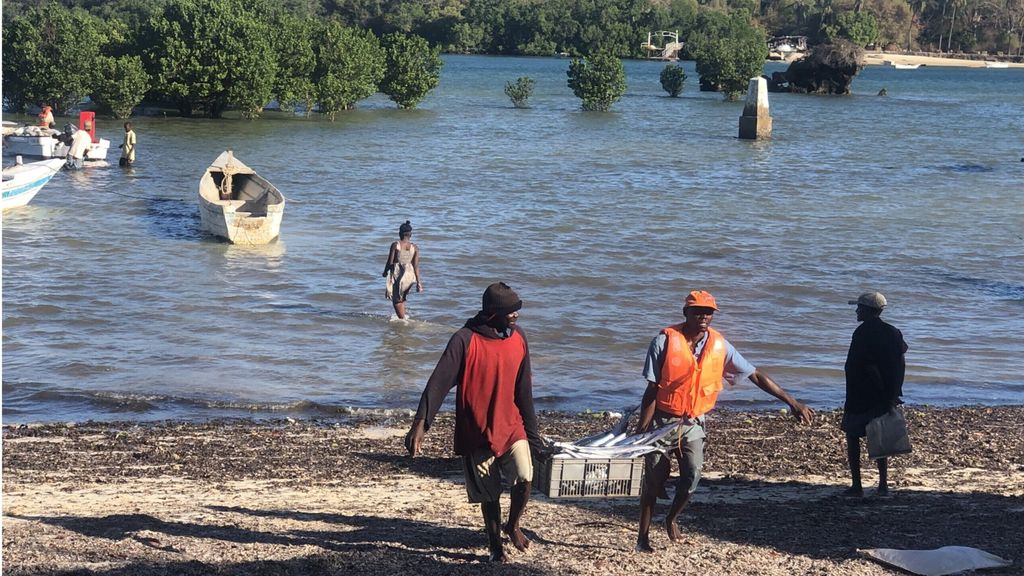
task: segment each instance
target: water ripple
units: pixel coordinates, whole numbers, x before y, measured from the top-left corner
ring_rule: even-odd
[[[562,409],[617,409],[640,401],[644,351],[658,328],[679,321],[682,293],[697,286],[716,292],[723,309],[714,321],[743,354],[799,397],[821,408],[842,403],[842,364],[856,320],[845,300],[868,288],[884,291],[892,303],[885,316],[902,329],[909,343],[908,401],[935,404],[1022,402],[1024,391],[1015,367],[1023,353],[1024,245],[1019,198],[1024,124],[1008,105],[1024,93],[1024,76],[938,68],[908,75],[870,66],[856,80],[850,98],[772,94],[773,139],[752,143],[735,139],[741,106],[688,85],[681,99],[665,98],[658,82],[661,62],[626,62],[628,93],[611,114],[584,113],[565,85],[566,60],[539,58],[448,57],[440,86],[414,111],[402,111],[379,94],[332,122],[270,114],[261,122],[138,118],[139,162],[130,171],[111,166],[58,174],[29,206],[3,215],[4,416],[25,419],[202,417],[221,414],[329,414],[344,410],[412,408],[450,333],[478,308],[483,287],[499,278],[513,284],[525,301],[521,322],[530,338],[538,406]],[[289,200],[280,241],[261,248],[232,246],[200,233],[195,201],[198,179],[209,162],[227,148],[277,184]],[[426,290],[410,297],[411,322],[393,322],[380,275],[387,247],[406,218],[413,221]],[[523,75],[537,81],[529,110],[515,110],[502,92],[504,81]],[[745,407],[769,406],[773,401],[750,384],[724,393],[722,401]],[[116,126],[100,124],[101,133],[112,138]]]

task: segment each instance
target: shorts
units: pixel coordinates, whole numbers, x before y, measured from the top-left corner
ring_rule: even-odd
[[[502,477],[506,478],[513,485],[532,480],[533,468],[530,447],[527,440],[517,440],[505,454],[497,458],[489,449],[480,449],[462,459],[467,493],[470,503],[494,502],[498,501],[502,492]]]
[[[679,464],[679,477],[676,484],[676,493],[684,493],[692,494],[698,486],[704,461],[704,454],[706,433],[704,416],[693,418],[679,418],[659,411],[655,414],[652,424],[654,429],[684,420],[677,433],[670,434],[654,444],[664,450],[648,454],[645,460],[647,474],[665,458],[674,455]]]

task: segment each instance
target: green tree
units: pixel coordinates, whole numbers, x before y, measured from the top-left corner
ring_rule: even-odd
[[[365,99],[376,92],[385,72],[384,53],[377,38],[369,31],[361,31],[345,27],[338,20],[332,20],[325,26],[319,45],[318,63],[314,82],[316,86],[321,110],[333,121],[337,112],[353,108],[359,100]]]
[[[143,99],[149,88],[149,76],[145,71],[140,56],[123,56],[117,57],[103,56],[98,59],[97,66],[98,77],[92,95],[92,100],[102,108],[109,110],[115,118],[129,118],[133,110]]]
[[[292,110],[296,104],[302,104],[307,116],[317,99],[316,87],[313,80],[316,63],[316,56],[313,46],[314,30],[319,28],[311,17],[299,17],[286,13],[278,13],[275,18],[274,33],[274,50],[277,55],[277,73],[273,89],[273,95],[283,109]]]
[[[508,9],[504,0],[467,0],[467,4],[462,13],[463,22],[466,24],[467,28],[458,32],[455,36],[457,38],[464,37],[467,42],[471,41],[473,47],[471,51],[491,54],[500,53],[502,49],[502,40],[501,35],[505,27],[505,18]]]
[[[626,88],[624,68],[620,59],[605,53],[599,53],[584,59],[575,58],[571,60],[567,74],[568,78],[568,85],[576,96],[582,100],[582,109],[586,111],[609,111],[612,105],[619,100],[625,92]]]
[[[509,96],[515,108],[524,108],[528,107],[528,100],[532,93],[534,84],[534,80],[527,76],[523,76],[518,78],[515,82],[507,81],[504,91],[507,96]]]
[[[877,26],[877,35],[876,42],[884,46],[894,43],[900,45],[905,42],[906,30],[911,26],[913,15],[911,5],[905,0],[863,0],[863,11],[871,14],[875,19]]]
[[[272,96],[277,70],[277,61],[271,45],[271,33],[265,16],[266,12],[255,0],[170,0],[162,14],[149,20],[143,35],[144,60],[151,75],[156,92],[176,103],[183,115],[191,115],[196,108],[202,108],[210,117],[219,118],[229,105],[237,106],[245,117],[256,117]]]
[[[483,27],[466,22],[459,22],[453,26],[450,36],[452,41],[447,47],[447,51],[451,52],[468,54],[480,52],[485,35]]]
[[[677,97],[682,93],[684,82],[687,77],[681,66],[672,64],[667,64],[660,73],[660,82],[663,89],[669,93],[670,97]]]
[[[413,108],[434,88],[439,84],[440,72],[443,63],[440,57],[438,48],[430,46],[424,38],[417,36],[409,36],[399,33],[392,33],[384,36],[382,43],[385,56],[386,70],[379,90],[402,108]]]
[[[764,31],[752,24],[747,13],[739,12],[728,16],[723,29],[702,31],[691,36],[688,49],[694,59],[703,89],[707,87],[722,92],[727,100],[733,101],[738,99],[746,89],[750,79],[761,75],[767,54],[767,46]]]
[[[104,21],[109,22],[117,21],[122,23],[132,30],[137,30],[151,17],[160,13],[166,0],[96,0],[91,2],[82,2],[78,3],[89,10],[91,14]]]
[[[842,12],[836,18],[836,22],[825,26],[825,35],[830,43],[840,38],[847,39],[859,46],[863,47],[873,43],[878,39],[878,24],[876,18],[870,12]]]
[[[95,76],[94,68],[104,39],[99,32],[99,21],[83,11],[68,9],[57,3],[50,3],[38,8],[30,7],[4,25],[3,36],[3,97],[9,108],[22,110],[28,105],[51,104],[57,114],[62,114],[90,94]]]

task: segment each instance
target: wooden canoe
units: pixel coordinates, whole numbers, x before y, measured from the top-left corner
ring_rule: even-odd
[[[225,151],[207,168],[199,183],[199,204],[202,230],[226,239],[233,243],[254,245],[269,243],[278,237],[286,200],[277,188],[246,165],[235,158],[231,151]]]

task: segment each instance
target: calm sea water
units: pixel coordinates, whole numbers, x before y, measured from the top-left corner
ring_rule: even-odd
[[[123,419],[201,418],[237,415],[326,415],[357,409],[412,409],[449,335],[476,309],[485,285],[503,279],[526,301],[520,321],[531,341],[537,402],[541,409],[612,410],[638,403],[645,384],[640,374],[647,344],[661,327],[680,320],[682,296],[691,288],[711,290],[723,308],[714,324],[750,359],[796,396],[823,410],[842,405],[844,355],[857,321],[848,299],[867,289],[881,290],[891,301],[885,317],[903,330],[909,345],[906,400],[923,405],[1024,403],[1024,208],[1024,70],[924,68],[912,71],[868,67],[855,81],[850,98],[772,94],[773,140],[754,143],[735,138],[742,105],[699,91],[692,62],[683,98],[669,99],[659,87],[660,62],[626,62],[628,92],[610,114],[583,113],[564,81],[568,60],[448,56],[438,88],[416,110],[402,111],[379,95],[332,122],[271,114],[262,121],[138,118],[138,167],[126,172],[115,165],[57,175],[28,207],[3,215],[3,414],[5,422]],[[205,167],[225,148],[267,177],[289,198],[279,242],[262,248],[235,247],[204,236],[198,228],[197,183]],[[410,296],[411,322],[393,321],[380,274],[388,245],[408,218],[421,251],[425,292]],[[761,408],[781,406],[747,382],[723,394],[726,405]],[[504,83],[524,74],[537,81],[530,109],[515,110],[503,92]],[[117,122],[106,120],[98,130],[117,145],[122,135]]]

